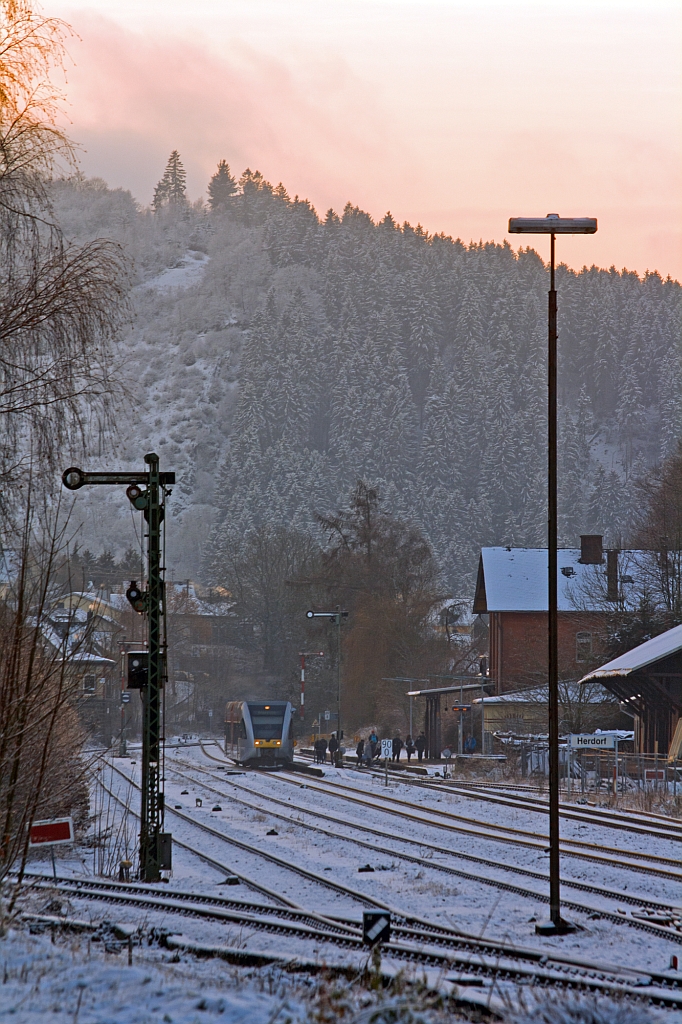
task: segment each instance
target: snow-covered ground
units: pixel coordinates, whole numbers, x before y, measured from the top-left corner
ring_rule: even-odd
[[[181,258],[178,266],[169,268],[138,286],[138,290],[152,289],[162,293],[167,293],[177,289],[189,288],[199,281],[210,258],[206,253],[190,250]]]
[[[493,839],[478,839],[346,801],[323,792],[316,779],[303,777],[288,782],[276,774],[249,773],[242,776],[220,778],[221,772],[195,747],[167,755],[167,804],[171,811],[176,803],[195,818],[209,821],[217,829],[330,877],[411,914],[452,925],[464,932],[545,947],[642,969],[666,970],[673,954],[682,957],[682,945],[620,924],[572,911],[567,914],[581,925],[582,931],[560,938],[542,939],[535,935],[535,923],[548,917],[547,903],[499,890],[482,881],[462,880],[429,867],[412,865],[399,858],[404,851],[415,855],[415,847],[401,842],[403,836],[448,848],[449,856],[435,854],[425,846],[422,859],[441,862],[475,875],[477,866],[456,856],[459,851],[499,862],[500,869],[480,868],[481,878],[498,878],[545,896],[547,883],[504,871],[505,863],[547,873],[548,859],[545,849],[512,845]],[[547,834],[547,815],[442,792],[436,793],[391,781],[387,789],[379,776],[327,767],[324,782],[338,780],[363,795],[390,796],[408,800],[424,809],[433,808],[528,832]],[[682,887],[675,881],[619,866],[616,853],[611,864],[598,864],[574,856],[562,858],[562,877],[605,887],[614,892],[682,905]],[[224,841],[204,836],[200,842],[218,856],[227,857],[235,871],[261,872],[272,886],[321,911],[358,917],[361,910],[352,900],[321,888],[267,862],[256,864],[250,854],[230,849]],[[680,845],[672,840],[657,840],[654,851],[648,837],[568,820],[562,823],[562,835],[613,847],[679,859]],[[563,898],[593,909],[629,912],[633,906],[564,886]],[[283,809],[267,802],[270,795],[292,804],[292,818],[300,817],[301,824],[278,821],[271,812]],[[190,837],[192,828],[169,813],[166,823],[177,836]],[[193,760],[221,780],[199,774],[174,763]],[[303,827],[304,821],[327,829],[330,837]],[[331,816],[336,822],[316,821],[316,810]],[[372,843],[374,852],[356,844],[357,838]],[[359,873],[358,869],[369,863],[375,872]],[[210,810],[225,795],[220,813]],[[196,797],[203,798],[203,808],[195,808]],[[251,809],[235,800],[251,801]]]
[[[254,887],[263,885],[303,910],[359,924],[369,899],[398,912],[463,932],[636,972],[668,972],[673,955],[682,959],[682,940],[654,935],[600,915],[622,913],[625,919],[635,908],[624,897],[681,905],[682,889],[677,879],[651,875],[619,864],[617,852],[610,863],[596,863],[577,857],[562,858],[563,880],[602,886],[607,893],[586,892],[565,884],[561,895],[576,905],[565,914],[580,926],[576,933],[552,939],[536,936],[535,922],[548,918],[545,845],[523,846],[489,835],[482,839],[456,830],[466,822],[438,817],[440,811],[516,831],[517,838],[546,835],[547,815],[529,809],[505,806],[442,790],[433,791],[369,774],[326,766],[324,779],[278,773],[227,774],[198,747],[169,748],[166,758],[166,827],[174,836],[173,869],[165,891],[219,896],[272,908],[278,901]],[[195,1020],[198,1002],[205,997],[213,1008],[222,1005],[221,1019],[238,1019],[245,994],[236,984],[254,986],[252,1020],[270,1019],[277,1004],[257,989],[276,969],[252,971],[182,955],[155,946],[136,948],[132,969],[88,942],[86,934],[52,945],[45,936],[29,937],[23,931],[0,944],[0,956],[13,949],[10,991],[20,1014],[60,1000],[74,1019],[79,979],[92,977],[92,959],[98,960],[97,978],[84,989],[77,1020]],[[68,895],[60,909],[68,916],[95,922],[106,919],[183,935],[189,941],[362,969],[367,955],[303,934],[285,934],[232,922],[183,916],[165,909],[123,907]],[[651,838],[590,823],[562,821],[562,835],[619,850],[679,859],[679,841]],[[140,759],[133,754],[101,772],[104,785],[136,808],[138,798],[123,776],[139,781]],[[59,876],[92,877],[101,857],[81,848],[58,857]],[[283,1019],[308,1019],[308,995],[286,976]],[[97,814],[120,822],[121,808],[98,787]],[[450,975],[433,980],[449,993],[467,980]],[[411,802],[411,818],[383,800],[386,796]],[[35,893],[29,910],[46,913],[46,893]],[[118,1007],[105,1017],[88,1016],[90,1006]],[[127,1008],[144,1005],[152,1016],[126,1016]],[[21,955],[31,962],[31,982],[21,974]],[[137,821],[129,814],[128,837],[134,847]],[[36,944],[45,973],[35,965],[36,955],[21,943]],[[228,874],[241,875],[240,885],[224,886]],[[33,862],[28,870],[45,872],[46,862]],[[537,873],[533,876],[511,871],[514,866]],[[124,832],[117,824],[111,834],[119,840]],[[472,862],[472,855],[495,863]],[[493,883],[513,884],[515,892]],[[151,1012],[154,1000],[163,1011]],[[304,878],[294,867],[311,873]]]

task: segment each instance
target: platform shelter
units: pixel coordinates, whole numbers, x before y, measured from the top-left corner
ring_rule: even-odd
[[[635,719],[635,749],[641,753],[680,754],[670,751],[673,737],[679,738],[678,723],[682,717],[682,624],[649,640],[587,674],[580,681],[581,685],[597,681],[617,697]]]
[[[450,686],[408,691],[409,698],[424,698],[426,702],[424,732],[426,739],[425,756],[427,760],[440,760],[442,747],[441,736],[441,723],[442,707],[441,702],[444,697],[453,697],[458,696],[461,702],[465,694],[471,695],[472,691],[476,691],[477,695],[482,696],[494,686],[494,681],[485,676],[481,676],[477,682],[467,680],[475,680],[476,676],[467,676]]]

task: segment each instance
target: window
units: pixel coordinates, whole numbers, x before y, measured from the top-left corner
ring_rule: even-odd
[[[85,691],[94,692],[96,689],[96,679],[95,675],[85,675],[83,678],[83,688]]]
[[[589,632],[581,631],[576,634],[576,662],[587,662],[591,660],[593,655],[592,646],[592,634]]]
[[[281,738],[286,705],[257,705],[249,703],[249,710],[253,727],[254,739],[270,740]]]

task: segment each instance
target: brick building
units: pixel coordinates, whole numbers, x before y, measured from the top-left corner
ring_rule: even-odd
[[[489,637],[489,670],[497,694],[547,683],[548,582],[547,548],[488,547],[481,550],[473,612],[488,617]],[[560,549],[558,553],[558,594],[559,668],[560,678],[577,680],[606,655],[603,638],[606,617],[610,614],[608,601],[618,594],[618,552],[603,552],[601,536],[582,536],[580,549]]]

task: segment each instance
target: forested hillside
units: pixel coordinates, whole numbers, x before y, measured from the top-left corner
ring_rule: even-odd
[[[221,550],[242,544],[250,528],[264,523],[317,532],[315,514],[343,506],[359,477],[376,486],[393,514],[420,525],[430,539],[454,597],[469,597],[478,547],[488,543],[543,544],[545,516],[545,371],[547,271],[538,253],[487,243],[470,244],[395,223],[389,214],[379,224],[354,206],[319,217],[312,207],[248,171],[212,207],[178,202],[142,210],[129,194],[95,181],[73,180],[54,184],[55,203],[67,235],[79,240],[102,234],[122,240],[135,268],[135,321],[120,343],[121,368],[133,393],[113,447],[102,437],[99,462],[136,463],[152,447],[178,475],[170,537],[176,574],[208,579],[219,574]],[[560,349],[561,453],[560,480],[561,540],[573,545],[581,532],[600,532],[613,542],[628,531],[630,479],[669,453],[682,430],[680,354],[680,286],[675,282],[594,268],[577,273],[561,268],[558,274]],[[111,547],[121,552],[131,544],[130,517],[114,503],[92,506],[82,540],[98,550],[104,523]]]

